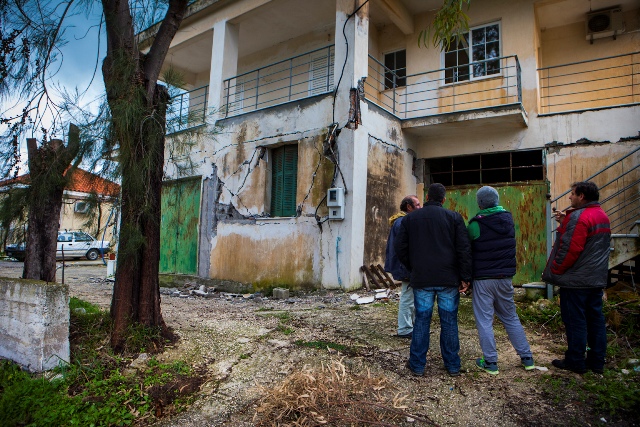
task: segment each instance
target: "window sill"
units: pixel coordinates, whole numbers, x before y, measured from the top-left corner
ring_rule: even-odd
[[[275,221],[290,220],[294,220],[298,218],[295,216],[283,216],[281,217],[263,217],[255,218],[256,222],[264,222]]]

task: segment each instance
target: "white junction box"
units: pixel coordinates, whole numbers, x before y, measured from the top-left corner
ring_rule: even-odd
[[[343,220],[345,216],[344,213],[345,208],[344,205],[344,188],[329,188],[327,195],[327,204],[329,211],[329,219],[334,220]]]

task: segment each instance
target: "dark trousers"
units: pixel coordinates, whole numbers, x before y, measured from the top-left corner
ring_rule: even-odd
[[[565,360],[567,364],[578,369],[603,369],[604,365],[607,344],[605,319],[602,310],[603,288],[585,289],[578,289],[560,288],[560,300],[561,316],[565,325],[568,347],[565,353]]]

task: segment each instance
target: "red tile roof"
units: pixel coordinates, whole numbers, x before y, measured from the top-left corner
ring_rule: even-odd
[[[77,192],[90,193],[94,192],[99,195],[110,196],[117,196],[120,191],[120,185],[112,181],[103,178],[97,175],[79,168],[74,171],[74,172],[69,183],[64,190]],[[12,179],[0,181],[0,187],[3,187],[15,184],[28,184],[30,180],[30,174],[25,174]]]

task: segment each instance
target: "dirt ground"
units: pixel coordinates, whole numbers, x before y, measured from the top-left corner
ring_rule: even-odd
[[[308,295],[295,295],[287,300],[219,294],[212,298],[162,296],[162,310],[165,321],[180,337],[179,342],[160,356],[159,361],[182,359],[207,369],[210,379],[202,386],[197,402],[185,412],[156,424],[163,427],[174,426],[252,426],[257,400],[262,396],[257,386],[270,387],[279,384],[289,375],[302,369],[341,358],[349,371],[385,377],[398,396],[406,396],[404,411],[415,416],[397,425],[433,425],[419,420],[425,418],[437,425],[462,426],[518,426],[603,425],[602,416],[577,399],[561,406],[554,404],[554,397],[543,391],[536,380],[542,376],[579,380],[579,375],[555,370],[550,361],[561,356],[565,345],[560,335],[552,335],[543,330],[526,330],[537,365],[549,370],[524,371],[501,326],[496,327],[500,374],[493,377],[475,368],[473,360],[481,355],[468,297],[461,299],[460,330],[462,376],[451,378],[443,368],[438,346],[439,328],[437,314],[432,321],[431,341],[425,377],[412,377],[404,366],[409,354],[409,340],[394,337],[398,298],[394,295],[387,301],[355,307],[350,293],[324,291]],[[77,261],[65,266],[65,282],[70,286],[70,295],[109,308],[113,284],[105,280],[106,268],[101,262]],[[298,340],[336,343],[351,348],[347,354],[295,345]],[[0,277],[20,277],[23,263],[0,261]],[[607,425],[627,425],[614,420],[607,420]],[[356,291],[361,296],[373,293]]]

